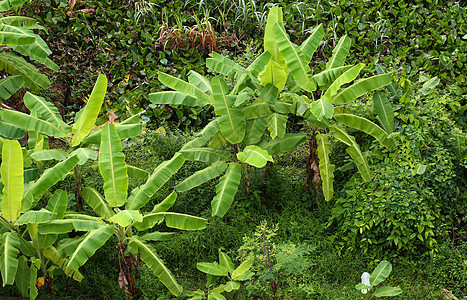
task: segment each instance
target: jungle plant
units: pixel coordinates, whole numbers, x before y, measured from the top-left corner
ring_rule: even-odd
[[[331,119],[348,126],[370,134],[387,147],[391,147],[393,143],[388,134],[392,129],[388,113],[382,109],[382,118],[389,121],[386,131],[367,119],[344,112],[343,105],[369,92],[387,85],[391,82],[392,74],[388,73],[355,80],[365,65],[344,66],[345,57],[349,51],[351,40],[345,36],[340,40],[324,70],[314,75],[308,65],[324,34],[322,25],[318,26],[300,47],[290,42],[283,26],[281,7],[272,7],[269,13],[264,40],[264,52],[246,68],[223,56],[214,52],[206,62],[208,68],[223,75],[209,79],[194,71],[190,71],[187,82],[164,73],[158,73],[159,81],[174,90],[149,94],[149,100],[157,104],[200,106],[213,106],[217,117],[201,131],[200,136],[183,147],[181,153],[189,160],[199,160],[211,163],[209,167],[195,173],[177,186],[177,191],[184,191],[197,186],[224,173],[216,187],[217,194],[212,201],[212,215],[222,216],[226,213],[232,202],[242,177],[248,191],[249,185],[247,164],[260,168],[273,161],[272,155],[291,150],[306,140],[306,134],[287,133],[288,115],[300,115],[322,130],[330,130],[336,138],[348,146],[347,151],[355,162],[363,178],[367,181],[371,179],[371,172],[366,160],[353,136],[349,135],[341,126],[331,125]],[[319,168],[325,199],[330,200],[333,194],[333,176],[334,168],[329,159],[330,146],[326,135],[313,133],[318,141]],[[318,85],[323,91],[320,99],[314,100]],[[382,98],[379,103],[385,108],[390,104]],[[234,156],[228,151],[219,149],[226,146],[230,148]]]
[[[135,280],[139,263],[139,257],[157,275],[160,280],[174,295],[182,294],[182,288],[148,242],[167,240],[174,233],[153,231],[148,233],[145,231],[165,221],[166,227],[187,230],[196,230],[206,228],[206,219],[167,211],[174,203],[177,196],[175,191],[148,212],[143,213],[139,210],[144,207],[155,194],[183,164],[185,160],[179,152],[171,160],[161,163],[148,178],[146,183],[134,189],[129,196],[127,195],[128,185],[128,170],[115,124],[105,124],[101,131],[99,158],[99,169],[104,181],[104,196],[91,187],[85,187],[83,195],[84,199],[92,208],[98,217],[71,212],[66,212],[63,219],[50,221],[39,226],[39,232],[43,234],[64,234],[74,231],[86,233],[78,237],[61,240],[56,249],[59,253],[69,258],[66,267],[77,271],[113,234],[117,237],[118,241],[120,267],[119,282],[128,295],[137,295]]]
[[[386,286],[382,287],[378,287],[377,286],[385,280],[386,280],[392,270],[392,264],[385,260],[382,260],[374,270],[371,274],[364,272],[361,277],[362,282],[355,286],[356,289],[361,291],[364,295],[366,295],[365,299],[370,299],[374,297],[378,298],[383,297],[396,296],[402,293],[402,290],[398,287],[392,287]],[[370,294],[367,293],[374,288],[376,287],[375,291]]]
[[[57,241],[58,235],[54,234],[43,234],[38,232],[38,225],[53,220],[60,220],[65,212],[67,205],[68,197],[66,192],[62,190],[56,190],[43,209],[39,210],[33,210],[43,196],[49,189],[70,172],[79,160],[76,156],[72,156],[47,170],[36,180],[30,180],[28,174],[29,169],[24,169],[23,162],[23,152],[17,140],[2,140],[1,184],[3,188],[1,193],[0,242],[0,269],[2,277],[3,286],[15,284],[23,296],[34,300],[38,293],[37,288],[47,283],[48,288],[52,289],[51,277],[60,270],[77,281],[81,281],[83,277],[80,272],[66,267],[68,260],[57,253],[52,246]],[[38,277],[38,271],[42,272],[42,276]]]
[[[206,292],[199,290],[192,292],[187,292],[187,295],[191,297],[190,300],[211,299],[226,299],[221,293],[235,291],[239,289],[242,281],[249,280],[255,274],[249,270],[253,264],[253,258],[248,259],[235,268],[231,258],[226,254],[220,251],[219,252],[219,262],[210,263],[202,262],[197,264],[197,268],[202,272],[207,274],[207,279],[206,288],[208,288],[208,292]],[[226,283],[215,286],[219,280],[226,276],[228,281]]]

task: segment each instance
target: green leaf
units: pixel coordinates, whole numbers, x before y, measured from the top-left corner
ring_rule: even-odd
[[[329,119],[331,119],[334,113],[334,108],[333,104],[323,99],[318,99],[320,100],[313,101],[311,104],[311,110],[312,114],[316,117],[318,121],[321,121],[323,117],[325,117]]]
[[[209,148],[192,148],[179,151],[182,153],[186,160],[202,161],[204,162],[215,163],[221,161],[228,161],[230,158],[230,153],[227,151],[217,150]]]
[[[134,124],[132,123],[126,123],[124,124],[123,122],[115,125],[115,128],[120,139],[121,140],[136,136],[141,134],[143,126],[139,123]],[[101,140],[101,130],[98,130],[85,137],[81,142],[83,145],[94,144],[100,144]]]
[[[68,195],[66,191],[59,189],[57,190],[56,190],[52,196],[48,201],[47,205],[45,209],[51,212],[52,214],[52,219],[62,219],[67,208],[68,202]]]
[[[209,96],[196,86],[192,84],[172,76],[158,71],[158,78],[161,83],[174,90],[183,94],[186,94],[192,97],[197,99],[203,105],[212,104],[212,100]]]
[[[78,163],[79,165],[83,165],[90,159],[95,161],[98,157],[98,153],[95,151],[91,149],[87,148],[79,148],[71,152],[69,156],[74,156],[78,157],[79,161]],[[100,131],[99,134],[100,136]]]
[[[170,194],[161,202],[154,206],[153,210],[151,211],[152,213],[161,212],[165,212],[169,209],[174,205],[176,198],[177,200],[177,195],[175,191]]]
[[[26,256],[22,255],[22,256],[18,257],[18,267],[15,278],[15,284],[18,289],[23,297],[28,297],[29,295],[29,278],[30,272],[29,267],[27,261],[28,261]]]
[[[96,250],[103,246],[107,240],[111,237],[114,231],[113,226],[102,226],[102,227],[91,231],[87,233],[84,239],[79,244],[76,249],[70,257],[70,260],[67,265],[67,268],[71,268],[73,270],[77,270],[81,266],[94,254]]]
[[[59,252],[56,248],[52,246],[53,247],[47,247],[49,248],[43,250],[44,257],[45,257],[51,261],[57,266],[64,271],[64,273],[75,280],[79,282],[81,282],[84,277],[78,270],[74,270],[70,268],[66,267],[69,261],[69,259],[62,257]]]
[[[299,46],[301,50],[304,55],[304,62],[307,66],[309,64],[312,58],[313,54],[316,50],[320,44],[321,41],[324,35],[324,31],[323,26],[324,25],[320,24],[315,28],[314,28],[312,32],[308,38]]]
[[[286,130],[287,116],[275,113],[272,113],[267,119],[267,126],[270,132],[270,136],[274,139],[277,137],[282,138],[285,136]]]
[[[228,168],[224,175],[220,178],[219,182],[216,186],[216,195],[213,199],[211,203],[212,209],[212,215],[215,215],[221,217],[225,215],[232,203],[240,183],[241,175],[241,165],[234,163],[230,163]]]
[[[42,209],[38,211],[28,211],[21,215],[14,223],[17,225],[22,225],[30,223],[40,224],[41,223],[45,223],[49,222],[52,218],[52,212],[49,211],[45,209]]]
[[[115,214],[111,208],[107,205],[107,203],[100,193],[99,193],[94,189],[89,187],[85,187],[83,190],[83,198],[91,207],[94,211],[106,221],[107,221]]]
[[[220,77],[214,77],[211,81],[212,90],[213,92],[214,110],[217,115],[223,115],[228,114],[228,109],[234,106],[236,96],[228,95],[228,87],[226,82]]]
[[[12,285],[14,282],[19,263],[17,257],[19,253],[20,242],[18,234],[15,232],[5,232],[1,238],[0,249],[0,269],[2,277],[3,286],[7,285]]]
[[[123,210],[111,217],[109,221],[116,223],[121,226],[123,227],[127,227],[129,225],[133,222],[142,222],[143,218],[142,214],[137,210]]]
[[[226,283],[225,290],[228,292],[230,292],[234,290],[238,290],[240,287],[240,282],[234,281],[230,281]]]
[[[271,113],[270,106],[271,105],[265,102],[255,102],[253,103],[248,105],[243,108],[243,113],[245,117],[246,120],[256,119],[266,117],[270,115]]]
[[[23,166],[23,159],[21,147],[18,141],[14,140],[4,140],[2,148],[1,166],[0,167],[1,180],[4,186],[2,192],[1,210],[4,218],[10,221],[16,220],[22,211],[23,205],[22,201],[24,189]]]
[[[320,134],[316,136],[318,143],[318,149],[317,149],[319,161],[319,167],[320,175],[322,183],[323,192],[325,200],[328,201],[332,199],[334,191],[333,186],[334,175],[335,165],[331,164],[330,160],[331,146],[329,141],[325,134]]]
[[[20,112],[6,109],[0,109],[0,115],[3,120],[17,127],[26,129],[29,131],[34,131],[58,138],[66,137],[66,133],[62,131],[59,127],[57,127],[51,123],[43,120],[37,117]]]
[[[379,120],[385,131],[389,134],[393,132],[394,126],[394,111],[391,104],[385,94],[378,92],[373,93],[373,104]]]
[[[142,221],[134,223],[134,227],[141,231],[154,227],[156,225],[161,223],[165,220],[167,227],[183,230],[196,230],[205,229],[207,221],[206,219],[184,214],[168,212],[151,212],[151,213],[144,215]]]
[[[324,90],[328,88],[336,79],[338,77],[344,72],[351,68],[352,66],[348,65],[350,66],[343,66],[330,69],[323,70],[323,71],[317,74],[313,75],[313,78],[320,88]]]
[[[188,74],[188,79],[191,84],[193,84],[199,88],[205,93],[212,93],[211,85],[209,79],[206,77],[193,70],[190,70]]]
[[[211,52],[211,57],[206,59],[206,66],[210,69],[214,71],[222,74],[226,76],[231,77],[236,72],[244,73],[246,72],[244,68],[235,62],[224,56],[216,52]]]
[[[345,36],[341,37],[337,45],[333,50],[331,59],[327,62],[326,67],[326,69],[330,69],[343,66],[346,57],[349,52],[351,44],[351,39],[346,36],[348,35],[343,35]]]
[[[218,293],[214,292],[216,291],[211,291],[208,296],[208,300],[226,300],[226,299],[222,294]]]
[[[247,120],[246,125],[246,132],[244,141],[246,145],[258,143],[266,129],[267,124],[266,123],[266,118],[257,118],[259,119]]]
[[[245,147],[243,151],[238,153],[237,154],[237,158],[241,161],[256,167],[260,168],[264,167],[267,163],[269,161],[273,162],[274,161],[271,155],[265,150],[255,145],[251,145],[246,147]]]
[[[23,211],[25,211],[36,205],[39,198],[54,185],[59,181],[63,179],[74,167],[78,162],[78,158],[75,156],[73,156],[57,164],[53,167],[45,171],[42,175],[27,191],[24,197],[23,202]]]
[[[31,153],[31,158],[32,158],[36,161],[41,161],[56,160],[61,161],[66,159],[67,158],[67,154],[64,150],[58,149],[43,149],[45,150],[40,150],[36,152]]]
[[[90,133],[91,129],[95,126],[95,122],[99,113],[106,93],[107,87],[107,79],[105,75],[99,74],[96,84],[95,84],[85,108],[74,125],[72,129],[73,135],[72,146],[76,146]]]
[[[240,264],[232,273],[232,279],[235,280],[243,275],[248,271],[250,270],[250,269],[253,265],[254,260],[250,258]]]
[[[435,78],[432,78],[423,84],[421,91],[422,95],[428,95],[435,86],[439,84],[440,80],[438,77],[433,77]]]
[[[178,192],[186,191],[194,188],[210,180],[217,177],[224,172],[227,167],[227,163],[221,162],[212,165],[204,169],[198,171],[193,174],[178,184],[175,188]]]
[[[0,1],[0,11],[2,12],[12,10],[14,10],[20,7],[24,3],[28,1],[26,0],[4,0]]]
[[[231,259],[228,255],[223,252],[219,252],[219,261],[220,265],[224,267],[229,273],[232,273],[234,270],[234,265]]]
[[[374,297],[385,297],[396,296],[402,293],[402,291],[400,287],[390,287],[386,286],[384,287],[380,287],[375,290],[373,294]]]
[[[185,160],[181,153],[177,153],[171,160],[161,163],[154,171],[149,177],[145,184],[140,187],[133,190],[127,200],[125,208],[127,209],[134,210],[138,209],[146,204],[153,195],[170,179],[172,175],[176,173],[181,167],[184,164]]]
[[[284,89],[287,79],[287,71],[286,67],[281,65],[275,61],[271,59],[264,69],[260,72],[258,76],[260,80],[261,85],[265,86],[268,84],[273,84],[280,92]]]
[[[332,96],[333,96],[338,92],[342,85],[353,81],[359,74],[365,65],[366,64],[360,63],[344,72],[332,82],[332,83],[328,88],[322,98],[323,99],[327,101],[332,101]]]
[[[184,93],[173,91],[164,91],[162,92],[150,93],[148,98],[151,102],[155,104],[178,105],[185,105],[195,107],[202,106],[200,101],[194,97]]]
[[[0,138],[3,137],[9,139],[17,139],[15,140],[21,139],[25,136],[26,132],[25,130],[12,125],[5,122],[2,122],[0,118]],[[1,145],[0,147],[0,152],[1,150]],[[30,134],[32,133],[31,131]]]
[[[223,136],[226,140],[232,144],[236,144],[242,142],[245,136],[246,128],[246,121],[243,113],[241,109],[237,108],[230,108],[227,114],[222,116],[218,120],[218,124],[221,132]]]
[[[371,286],[376,286],[380,284],[382,282],[388,277],[392,270],[392,266],[391,263],[385,260],[382,260],[377,266],[371,274],[370,277],[370,282]]]
[[[175,278],[170,271],[164,264],[162,260],[158,257],[155,250],[149,245],[144,243],[139,239],[134,236],[130,240],[129,244],[133,248],[138,249],[141,259],[149,268],[153,270],[155,274],[159,279],[173,294],[177,296],[181,294],[183,290],[182,286],[178,284]]]
[[[21,27],[6,25],[8,24],[3,24],[2,28],[0,32],[0,42],[1,46],[6,45],[11,47],[17,45],[29,45],[33,44],[36,38],[34,34],[28,33],[31,31],[23,29]]]
[[[295,80],[300,87],[306,91],[311,92],[316,90],[316,84],[312,78],[307,74],[311,71],[309,67],[304,61],[305,57],[299,47],[291,42],[283,26],[278,23],[274,24],[274,31],[280,53],[284,56],[287,67]]]
[[[369,92],[385,86],[391,82],[393,73],[386,73],[388,74],[377,75],[367,78],[361,80],[346,88],[340,92],[332,98],[332,102],[337,105],[342,104],[348,103]]]
[[[128,175],[130,178],[139,179],[147,179],[148,175],[149,177],[149,172],[145,170],[134,166],[128,165],[127,166],[127,171]]]
[[[20,74],[15,76],[9,76],[0,80],[0,96],[3,100],[7,100],[9,98],[14,94],[23,86],[24,82],[23,78]]]
[[[166,241],[171,240],[173,236],[176,233],[172,232],[151,232],[139,237],[141,239],[145,241]]]
[[[335,114],[334,117],[337,121],[342,123],[352,128],[360,130],[372,136],[380,142],[384,147],[391,148],[394,144],[394,139],[388,139],[388,135],[381,127],[365,118],[350,114]]]
[[[102,129],[102,135],[99,154],[99,169],[104,181],[104,186],[105,198],[111,207],[118,207],[124,205],[127,197],[128,181],[127,167],[125,161],[125,157],[122,151],[120,139],[113,124],[106,124]]]
[[[197,269],[204,273],[209,274],[215,276],[228,276],[228,271],[224,266],[220,265],[216,262],[212,263],[200,262],[202,263],[197,263]]]
[[[28,88],[35,91],[48,88],[51,84],[50,80],[44,75],[39,72],[33,65],[29,63],[23,58],[18,56],[11,52],[0,52],[0,70],[3,70],[12,75],[21,75],[24,81],[24,85]]]
[[[293,133],[286,133],[282,139],[277,137],[273,140],[269,141],[264,139],[257,145],[265,150],[271,155],[277,155],[275,154],[286,152],[296,148],[299,145],[306,141],[306,134],[300,133],[297,134]]]

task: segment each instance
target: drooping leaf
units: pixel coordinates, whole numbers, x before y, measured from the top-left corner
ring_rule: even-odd
[[[143,126],[139,123],[134,124],[132,123],[121,123],[115,125],[115,128],[120,139],[123,140],[132,137],[140,135],[142,131]],[[96,144],[100,144],[101,140],[101,130],[96,130],[98,131],[93,132],[84,138],[81,142],[83,145]]]
[[[98,153],[95,151],[91,149],[87,148],[79,148],[70,153],[70,156],[74,156],[78,157],[79,161],[78,164],[80,165],[84,165],[89,159],[95,161],[98,157]]]
[[[0,70],[3,70],[12,75],[21,75],[24,81],[24,86],[34,91],[48,88],[51,84],[50,80],[44,75],[37,70],[33,65],[29,63],[23,58],[18,56],[11,52],[0,52]]]
[[[40,150],[36,152],[31,153],[31,158],[32,158],[36,161],[41,161],[56,160],[61,161],[66,159],[67,158],[67,154],[64,150],[58,149],[43,149],[45,150]]]
[[[158,71],[158,78],[160,82],[172,89],[183,94],[186,94],[192,97],[197,99],[202,105],[212,104],[212,100],[209,96],[196,86],[192,84],[182,80],[170,75]]]
[[[338,43],[334,49],[333,50],[331,59],[327,62],[326,67],[326,69],[330,69],[343,66],[345,59],[349,52],[351,44],[351,40],[347,35],[343,35],[340,39]]]
[[[385,286],[383,287],[379,287],[373,292],[373,296],[376,297],[385,297],[396,296],[402,293],[402,291],[400,287],[393,287]]]
[[[245,117],[246,120],[249,120],[261,118],[269,116],[271,114],[270,105],[269,103],[257,101],[244,107],[243,109],[243,113]]]
[[[3,100],[7,100],[9,98],[14,94],[23,86],[24,82],[23,78],[20,74],[15,76],[9,76],[0,80],[0,96]]]
[[[359,74],[365,65],[366,64],[360,63],[342,73],[342,74],[333,81],[326,91],[322,98],[323,99],[327,101],[332,101],[332,96],[333,96],[338,92],[342,85],[352,82]]]
[[[352,66],[348,65],[350,66],[343,66],[330,69],[326,69],[321,72],[314,75],[313,74],[313,78],[320,88],[324,90],[328,88],[336,79],[338,77],[344,72],[351,68]]]
[[[215,276],[228,276],[228,271],[225,266],[220,265],[216,262],[212,263],[202,262],[198,263],[197,264],[197,269],[202,272]]]
[[[392,270],[392,264],[386,260],[382,260],[377,266],[371,274],[370,277],[370,282],[371,286],[376,286],[382,282],[388,277]]]
[[[220,179],[218,184],[216,186],[216,195],[213,199],[211,203],[212,209],[212,214],[220,217],[224,216],[227,211],[230,207],[232,203],[240,183],[241,175],[241,166],[236,163],[230,163],[228,168],[225,173]]]
[[[385,131],[389,134],[393,132],[394,126],[394,111],[391,104],[385,94],[376,91],[373,95],[373,104],[379,120]]]
[[[175,278],[170,271],[164,264],[162,260],[158,257],[155,250],[149,245],[143,242],[135,236],[130,239],[129,243],[132,248],[136,249],[140,255],[141,259],[149,268],[153,270],[155,274],[159,279],[173,294],[177,296],[181,294],[183,289],[177,282]]]
[[[29,278],[30,270],[27,261],[27,257],[23,255],[18,258],[18,266],[15,278],[15,284],[18,289],[23,297],[28,297],[29,295]]]
[[[52,214],[52,219],[62,219],[64,215],[67,208],[68,200],[68,196],[66,191],[59,189],[57,190],[56,190],[52,196],[48,201],[47,205],[45,209],[51,212]]]
[[[14,282],[19,263],[17,257],[19,253],[20,242],[18,234],[15,232],[7,232],[3,234],[0,240],[0,269],[2,277],[3,286],[7,285],[12,285]]]
[[[151,213],[144,215],[142,221],[134,223],[134,227],[141,231],[151,228],[156,225],[162,223],[165,219],[166,226],[172,228],[183,230],[197,230],[204,229],[206,225],[207,221],[206,219],[189,215],[177,213],[169,212],[151,212]]]
[[[149,176],[149,172],[145,170],[134,166],[128,165],[127,166],[127,171],[128,175],[130,178],[141,179],[145,179]]]
[[[265,150],[271,155],[277,155],[275,154],[286,152],[296,148],[297,146],[306,141],[306,134],[301,133],[295,134],[297,133],[286,133],[283,138],[276,137],[275,139],[270,141],[266,139],[264,139],[257,145]]]
[[[81,282],[84,277],[78,270],[74,270],[66,267],[69,261],[68,259],[61,256],[59,252],[56,248],[52,246],[45,249],[43,251],[44,256],[51,261],[57,266],[64,271],[64,273],[75,280],[79,282]]]
[[[240,108],[229,108],[228,113],[222,116],[218,120],[218,124],[221,132],[223,136],[226,140],[232,144],[236,144],[242,142],[245,136],[246,128],[246,121],[243,112]]]
[[[83,112],[82,112],[72,129],[73,135],[72,146],[76,146],[90,133],[91,129],[95,126],[95,122],[99,113],[106,93],[107,87],[107,78],[104,74],[99,74],[98,78]]]
[[[115,214],[111,208],[108,205],[104,198],[94,189],[90,187],[86,187],[83,189],[83,193],[82,195],[85,202],[89,204],[94,211],[105,220],[107,221]]]
[[[214,71],[222,74],[226,76],[232,77],[232,76],[235,72],[244,73],[246,72],[244,68],[237,63],[230,59],[216,52],[212,52],[211,57],[206,59],[206,66],[210,69]]]
[[[194,188],[218,176],[226,170],[227,164],[223,162],[219,162],[221,163],[216,163],[203,169],[196,172],[178,184],[175,188],[178,192],[186,191]]]
[[[233,280],[235,280],[239,278],[243,275],[248,271],[250,270],[250,269],[253,265],[254,260],[250,258],[243,262],[233,271],[231,276]]]
[[[77,270],[81,266],[94,254],[96,250],[103,246],[107,240],[111,237],[114,231],[113,226],[102,226],[102,227],[91,231],[87,233],[85,237],[77,247],[71,256],[66,268],[70,268],[73,270]]]
[[[175,91],[161,91],[163,92],[150,93],[148,98],[152,103],[156,104],[179,105],[184,105],[196,107],[202,105],[200,101],[194,97],[187,94]]]
[[[51,123],[34,116],[20,112],[6,109],[0,109],[0,117],[5,121],[17,127],[26,129],[29,131],[34,131],[58,138],[66,137],[66,133]]]
[[[148,241],[167,241],[172,239],[174,234],[176,234],[173,232],[151,232],[139,237],[141,240]]]
[[[333,189],[333,185],[335,165],[331,164],[330,160],[331,146],[329,141],[325,134],[320,134],[316,136],[318,143],[318,149],[317,149],[319,161],[319,170],[322,183],[323,192],[325,200],[328,201],[332,199],[334,190]]]
[[[18,141],[14,140],[4,140],[2,148],[2,160],[0,170],[1,180],[4,186],[2,191],[3,195],[1,200],[1,211],[4,218],[10,221],[13,221],[17,219],[23,207],[22,199],[24,190],[23,165],[23,159],[21,147]]]
[[[165,212],[171,208],[174,204],[176,199],[177,199],[177,194],[175,191],[170,194],[162,201],[154,206],[153,210],[151,211],[152,213],[161,212]]]
[[[255,145],[251,145],[246,147],[245,147],[243,151],[238,153],[237,154],[237,158],[241,161],[256,167],[260,168],[264,167],[267,163],[269,161],[273,162],[274,161],[271,155],[265,150]]]
[[[209,79],[206,77],[193,70],[190,70],[188,74],[188,79],[191,84],[193,84],[199,88],[205,93],[210,94],[212,93],[211,85]]]
[[[212,90],[213,92],[214,110],[217,115],[223,115],[227,114],[229,109],[233,107],[235,100],[236,96],[228,95],[228,87],[226,82],[220,77],[214,77],[211,81]]]
[[[26,132],[25,130],[15,126],[7,123],[0,120],[0,138],[2,137],[8,139],[21,139],[25,136]],[[1,150],[1,145],[0,147],[0,152]]]
[[[267,126],[269,130],[271,138],[274,139],[277,137],[282,138],[285,136],[286,130],[287,116],[276,113],[272,113],[267,119]]]
[[[219,261],[220,265],[227,269],[228,272],[231,273],[234,271],[234,265],[230,257],[225,253],[221,251],[219,253]]]
[[[16,225],[22,225],[30,223],[40,224],[41,223],[45,223],[49,222],[52,218],[52,212],[49,211],[45,209],[42,209],[38,211],[28,211],[22,214],[15,222]]]
[[[388,85],[391,81],[392,77],[392,73],[389,73],[381,75],[377,75],[367,78],[361,80],[346,88],[337,94],[332,98],[332,102],[337,105],[342,104],[348,103],[369,92]]]
[[[127,167],[125,161],[125,157],[122,151],[121,143],[114,124],[106,124],[102,129],[102,135],[99,154],[99,169],[104,181],[104,187],[105,198],[111,207],[118,207],[124,205],[127,197],[128,181]]]
[[[186,160],[202,161],[204,162],[215,163],[221,161],[228,161],[230,158],[230,153],[227,151],[211,149],[212,148],[192,148],[179,151],[182,153]]]
[[[324,35],[324,31],[323,26],[324,25],[320,24],[315,28],[314,28],[312,32],[308,38],[299,46],[301,50],[304,55],[304,62],[307,66],[309,64],[312,58],[314,52],[315,52],[319,45]]]

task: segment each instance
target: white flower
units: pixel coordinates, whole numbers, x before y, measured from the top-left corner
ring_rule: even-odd
[[[364,272],[361,277],[361,283],[367,286],[371,286],[370,283],[370,274],[368,272]],[[363,289],[360,291],[364,294],[368,294],[367,293],[369,289]]]

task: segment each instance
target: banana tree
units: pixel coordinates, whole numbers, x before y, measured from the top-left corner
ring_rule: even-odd
[[[126,163],[116,125],[112,124],[105,124],[101,130],[100,147],[98,162],[100,173],[104,180],[103,190],[104,195],[94,188],[86,187],[83,194],[84,199],[99,217],[72,212],[66,212],[63,218],[40,224],[37,231],[41,234],[64,234],[74,231],[83,232],[82,236],[61,240],[56,249],[59,254],[67,257],[68,261],[66,267],[76,271],[113,235],[117,236],[118,242],[120,266],[119,281],[127,294],[136,295],[135,274],[139,258],[151,269],[165,286],[175,295],[181,295],[182,287],[177,283],[176,279],[158,256],[150,241],[165,241],[175,233],[153,231],[144,234],[138,235],[165,221],[166,227],[184,230],[196,230],[205,228],[207,220],[202,218],[168,211],[175,202],[177,195],[175,191],[149,211],[142,212],[141,209],[149,202],[151,198],[185,162],[184,157],[178,152],[171,160],[161,163],[148,178],[145,184],[133,189],[128,196],[128,167]]]
[[[28,114],[8,109],[0,109],[0,117],[4,120],[3,125],[10,128],[12,133],[17,127],[28,131],[29,139],[30,157],[40,166],[43,161],[53,160],[62,161],[75,155],[79,158],[79,162],[76,166],[73,173],[75,181],[75,197],[79,211],[83,209],[82,197],[83,173],[87,170],[82,167],[89,160],[97,160],[97,153],[87,146],[100,144],[100,128],[95,125],[98,116],[107,90],[107,79],[105,75],[100,74],[85,107],[76,115],[75,122],[72,126],[65,123],[62,119],[57,108],[42,97],[27,92],[24,97],[24,103],[32,113]],[[140,116],[136,115],[115,126],[120,138],[125,139],[140,134],[142,130]],[[48,149],[48,136],[60,139],[67,144],[68,152],[58,149]],[[145,172],[140,169],[132,167],[132,174],[144,174]]]
[[[38,210],[31,210],[46,192],[69,173],[78,162],[78,158],[74,155],[44,172],[41,177],[31,182],[23,165],[23,152],[17,140],[2,140],[2,162],[0,168],[1,182],[3,187],[1,191],[0,240],[0,269],[3,286],[15,284],[23,296],[33,299],[38,295],[37,287],[46,282],[51,288],[51,276],[56,268],[60,269],[67,275],[80,282],[83,277],[80,272],[66,267],[67,259],[54,250],[53,244],[58,240],[58,234],[42,234],[38,232],[38,225],[53,220],[60,220],[66,210],[68,198],[66,191],[56,190],[44,209]],[[38,271],[42,271],[42,276],[38,278]]]

